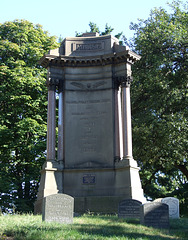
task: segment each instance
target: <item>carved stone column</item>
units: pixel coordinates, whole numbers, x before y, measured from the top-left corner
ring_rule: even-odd
[[[62,192],[62,178],[59,173],[60,173],[61,169],[60,169],[56,160],[56,153],[55,149],[56,145],[56,87],[58,84],[59,80],[51,77],[51,73],[49,68],[48,73],[47,81],[48,89],[48,102],[47,123],[47,156],[46,161],[43,166],[42,168],[41,175],[40,184],[37,195],[37,200],[35,204],[34,210],[35,214],[43,212],[42,211],[42,202],[44,197],[54,194],[57,194],[58,192]]]
[[[56,88],[55,82],[53,82],[49,84],[48,91],[48,105],[47,122],[47,161],[50,160],[55,160],[55,155],[56,130],[56,90],[55,92]]]
[[[119,104],[118,100],[119,88],[119,84],[114,77],[114,89],[115,87],[114,94],[114,101],[115,109],[114,107],[115,114],[114,112],[115,118],[115,161],[119,161],[121,157],[120,154],[120,138],[119,134],[120,136],[119,127]]]
[[[132,77],[130,76],[120,78],[122,90],[122,126],[123,132],[123,158],[126,159],[131,159],[133,158],[132,149],[132,134],[131,115],[131,110],[130,91],[130,84],[132,80]]]
[[[120,86],[119,88],[118,95],[118,108],[119,124],[119,143],[120,159],[123,159],[123,138],[122,123],[122,107],[121,94],[122,90]]]
[[[58,111],[58,155],[57,159],[63,163],[63,157],[64,159],[63,152],[63,143],[64,145],[63,140],[63,91],[60,91],[59,94]]]

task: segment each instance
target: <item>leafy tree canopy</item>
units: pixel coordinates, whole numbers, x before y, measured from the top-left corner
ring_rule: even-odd
[[[56,48],[55,37],[51,37],[44,31],[40,25],[36,25],[24,20],[16,20],[12,22],[6,22],[0,25],[0,108],[1,112],[0,117],[0,153],[1,157],[0,162],[0,206],[8,206],[8,203],[14,203],[18,210],[31,210],[38,186],[39,170],[44,159],[44,152],[46,148],[45,140],[46,138],[46,122],[47,92],[45,84],[46,78],[46,70],[42,68],[38,65],[38,60],[50,49]]]
[[[131,23],[131,29],[135,31],[135,34],[131,44],[134,51],[142,56],[141,60],[133,66],[134,80],[132,87],[132,105],[134,156],[139,162],[141,169],[142,178],[145,191],[149,196],[155,198],[172,192],[186,185],[188,177],[187,151],[188,147],[188,93],[187,89],[188,85],[188,15],[187,6],[178,1],[174,1],[169,5],[171,9],[169,13],[162,8],[152,10],[147,20],[141,20],[136,24]],[[165,191],[160,190],[166,186]]]

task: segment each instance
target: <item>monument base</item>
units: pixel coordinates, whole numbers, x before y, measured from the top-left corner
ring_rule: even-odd
[[[34,205],[34,214],[41,214],[42,212],[42,205],[44,197],[59,193],[62,193],[62,180],[63,176],[62,172],[63,170],[63,166],[61,162],[58,162],[54,160],[47,160],[44,164],[42,168],[41,175],[40,183],[37,195],[37,199]]]
[[[117,214],[118,212],[118,206],[119,202],[126,198],[122,196],[121,197],[115,196],[106,196],[98,197],[100,196],[94,197],[94,196],[92,197],[75,197],[74,200],[74,212],[77,213],[84,213],[88,212],[104,214]]]
[[[135,160],[133,159],[124,159],[120,161],[114,163],[114,167],[104,168],[80,168],[68,169],[66,168],[62,169],[58,168],[59,166],[55,169],[48,169],[42,170],[43,174],[41,177],[41,184],[40,186],[42,190],[38,192],[38,196],[37,200],[35,204],[35,208],[34,213],[39,215],[42,211],[42,199],[47,196],[58,193],[63,189],[63,193],[72,196],[75,200],[75,213],[86,213],[87,211],[104,214],[102,213],[109,214],[118,213],[118,205],[120,201],[127,199],[134,199],[139,201],[145,204],[145,200],[141,184],[139,174],[139,169]],[[48,189],[44,188],[47,186],[43,178],[48,179],[48,183],[51,183],[54,188]],[[53,177],[51,176],[53,171]]]

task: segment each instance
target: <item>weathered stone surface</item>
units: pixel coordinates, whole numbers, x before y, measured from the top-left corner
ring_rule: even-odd
[[[86,197],[75,197],[74,199],[75,205],[75,209],[73,210],[77,213],[85,213],[85,211],[90,212],[98,213],[103,214],[116,214],[118,209],[118,203],[123,200],[123,197],[115,196],[90,196]]]
[[[132,155],[132,144],[130,100],[130,84],[132,77],[131,65],[141,57],[131,51],[125,46],[120,46],[118,40],[110,35],[99,36],[93,34],[85,34],[81,37],[71,38],[65,38],[58,49],[49,51],[49,53],[42,57],[40,62],[42,66],[48,68],[47,82],[49,91],[54,91],[52,95],[54,101],[49,100],[49,108],[53,108],[52,112],[48,118],[53,114],[52,120],[48,122],[48,130],[49,142],[47,150],[47,160],[49,168],[43,168],[39,190],[37,198],[36,209],[39,213],[41,199],[55,193],[64,193],[76,198],[75,205],[76,211],[88,211],[103,212],[110,213],[118,210],[118,204],[123,199],[128,199],[132,198],[140,201],[144,201],[143,191],[141,185],[138,166]],[[54,115],[56,111],[54,96],[56,96],[58,90],[58,144],[57,155],[55,147],[57,145],[54,133],[55,126]],[[79,200],[83,203],[82,207],[79,206]],[[53,178],[52,184],[49,180]],[[110,207],[106,205],[111,202]],[[50,101],[53,102],[50,106]]]
[[[118,217],[121,218],[140,218],[140,207],[142,204],[141,202],[133,199],[126,199],[124,200],[119,203],[118,210]]]
[[[100,36],[94,36],[87,37],[89,36],[83,37],[69,38],[65,38],[60,48],[60,52],[62,55],[71,56],[87,56],[102,55],[112,53],[113,51],[112,47],[114,43],[117,43],[118,45],[118,40],[112,36],[111,35],[107,35],[102,37]]]
[[[52,222],[56,222],[60,223],[71,224],[73,221],[73,216],[74,200],[75,199],[70,196],[65,194],[56,194],[45,197],[43,200],[42,219],[43,221]]]
[[[167,204],[165,204],[157,202],[152,202],[150,203],[142,204],[140,214],[141,214],[140,219],[140,223],[147,226],[157,228],[169,228],[169,208]]]
[[[172,218],[179,218],[179,200],[177,198],[171,197],[168,197],[164,198],[160,201],[163,203],[167,204],[169,207],[169,217]]]
[[[113,131],[112,98],[112,91],[108,90],[109,91],[92,91],[88,92],[78,91],[73,93],[71,92],[67,92],[65,99],[66,108],[65,113],[65,125],[66,129],[65,134],[65,157],[66,161],[65,163],[65,167],[69,167],[80,168],[80,167],[113,166],[114,159],[113,142],[114,135]]]

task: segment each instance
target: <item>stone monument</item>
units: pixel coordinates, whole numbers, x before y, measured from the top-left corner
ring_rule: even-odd
[[[52,194],[63,193],[74,197],[75,205],[75,212],[84,212],[88,210],[95,212],[112,213],[117,213],[119,202],[124,199],[135,199],[142,202],[145,201],[139,175],[139,169],[136,162],[133,158],[132,149],[131,111],[130,94],[130,87],[132,79],[131,65],[141,58],[127,47],[119,45],[118,39],[110,35],[99,36],[95,33],[86,33],[81,37],[65,38],[58,49],[52,50],[41,58],[40,63],[43,67],[48,68],[47,84],[48,88],[48,111],[47,134],[47,159],[42,169],[40,185],[35,206],[35,213],[41,212],[42,206],[42,199],[47,196]],[[56,146],[56,101],[58,99],[58,142]]]

